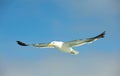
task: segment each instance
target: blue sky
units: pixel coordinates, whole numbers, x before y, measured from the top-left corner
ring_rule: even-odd
[[[1,71],[3,71],[3,76],[54,76],[58,76],[62,74],[62,76],[97,76],[117,76],[119,75],[117,70],[120,69],[118,66],[119,60],[118,61],[119,55],[119,41],[120,43],[119,37],[120,39],[119,32],[119,17],[120,19],[119,10],[119,2],[115,0],[60,0],[1,0],[0,11],[0,36],[1,34],[0,40],[1,44],[0,45],[0,61]],[[16,44],[16,40],[19,40],[28,43],[46,43],[50,42],[54,40],[63,41],[67,41],[92,37],[97,35],[105,30],[106,32],[105,38],[101,39],[97,41],[92,44],[79,47],[75,48],[77,50],[81,53],[76,56],[74,56],[67,54],[65,54],[60,52],[55,49],[44,49],[29,47],[23,47],[19,46]]]

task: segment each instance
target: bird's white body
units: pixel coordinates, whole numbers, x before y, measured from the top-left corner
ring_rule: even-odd
[[[60,41],[53,41],[49,44],[55,47],[53,48],[55,48],[62,52],[67,53],[75,54],[75,55],[79,53],[79,52],[72,49],[72,47],[68,47],[70,46],[64,44],[64,42]]]

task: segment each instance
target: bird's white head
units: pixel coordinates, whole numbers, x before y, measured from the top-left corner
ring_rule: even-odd
[[[60,41],[53,41],[49,44],[48,45],[49,47],[53,46],[56,47],[60,47],[58,48],[62,47],[62,46],[64,42]]]

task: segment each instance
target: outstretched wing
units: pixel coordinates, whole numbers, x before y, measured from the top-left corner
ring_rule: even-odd
[[[66,42],[64,43],[70,47],[76,46],[80,46],[88,43],[93,43],[91,42],[95,41],[100,38],[104,38],[105,32],[105,31],[100,34],[94,37],[85,39],[74,40],[72,41]]]
[[[24,46],[32,46],[42,48],[51,48],[53,47],[48,47],[48,44],[47,43],[43,43],[33,44],[27,44],[20,41],[16,41],[19,45]]]

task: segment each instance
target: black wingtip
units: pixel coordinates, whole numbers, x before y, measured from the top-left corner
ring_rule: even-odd
[[[102,38],[104,38],[106,31],[105,31],[100,34]]]
[[[102,32],[102,33],[95,37],[93,38],[104,38],[106,31]]]
[[[28,46],[28,44],[26,44],[20,41],[16,41],[19,45],[24,46]]]

